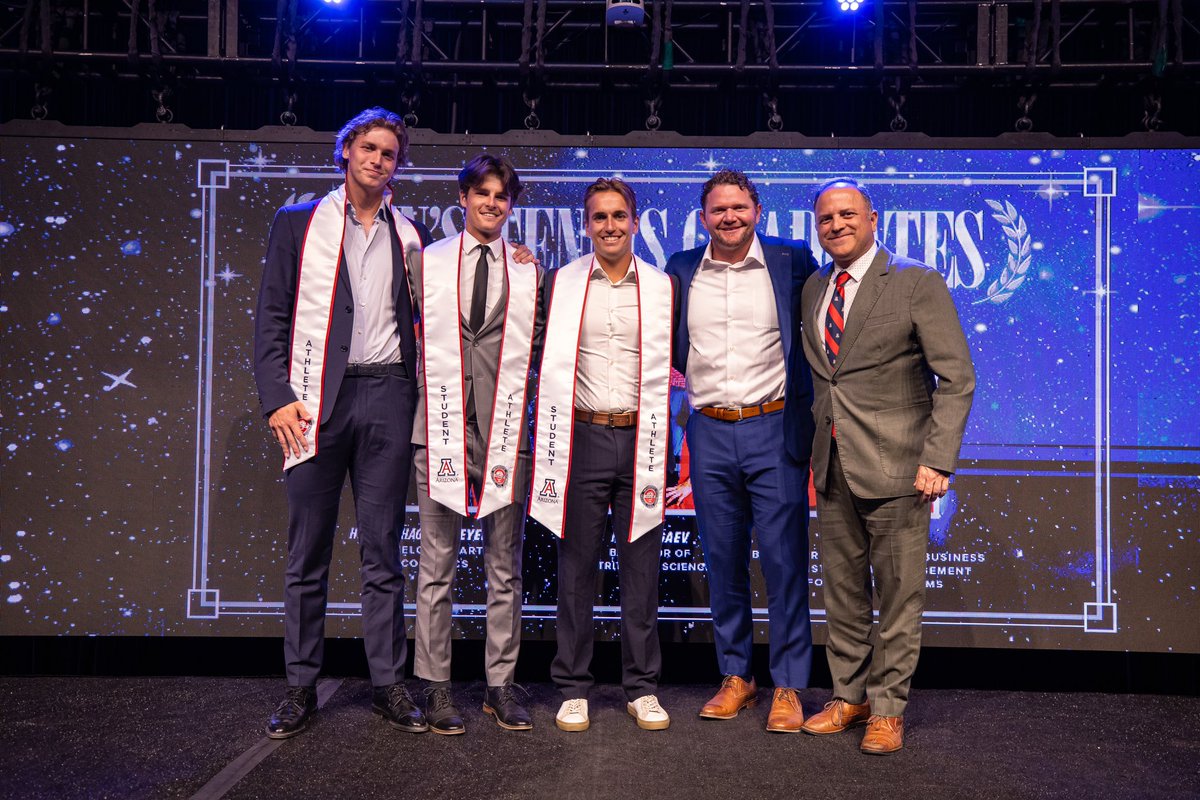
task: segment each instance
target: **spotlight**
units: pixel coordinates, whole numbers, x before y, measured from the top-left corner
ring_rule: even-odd
[[[323,0],[324,5],[340,6],[343,0]]]
[[[838,7],[842,12],[851,13],[857,12],[866,0],[837,0]]]
[[[607,0],[606,13],[606,21],[609,26],[629,27],[643,25],[645,18],[644,0]]]

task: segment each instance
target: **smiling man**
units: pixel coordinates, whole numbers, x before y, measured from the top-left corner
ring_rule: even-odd
[[[973,396],[975,376],[965,336],[943,277],[928,266],[894,255],[875,241],[878,217],[866,189],[851,178],[837,178],[821,186],[813,200],[820,239],[834,266],[811,276],[803,288],[804,350],[812,369],[815,394],[812,410],[816,429],[812,463],[817,500],[828,629],[827,655],[833,682],[833,699],[804,725],[805,733],[835,734],[855,725],[869,725],[859,748],[866,754],[886,755],[903,747],[903,717],[920,647],[926,554],[931,501],[945,495],[956,463]],[[872,582],[879,601],[878,638],[872,644]]]
[[[723,169],[705,183],[701,192],[701,220],[710,236],[709,245],[672,255],[666,271],[678,279],[681,299],[674,351],[675,367],[685,375],[692,407],[686,433],[699,534],[706,559],[718,665],[725,678],[719,691],[699,712],[703,719],[730,719],[757,702],[757,686],[751,670],[753,631],[750,578],[751,530],[755,531],[766,588],[770,639],[770,671],[775,690],[765,729],[772,732],[798,733],[804,717],[797,690],[807,686],[812,661],[808,598],[807,477],[812,438],[811,379],[801,352],[798,301],[802,285],[817,266],[807,243],[760,236],[754,231],[762,212],[756,187],[743,173]]]
[[[426,731],[426,721],[403,685],[406,647],[399,541],[409,477],[416,363],[409,272],[419,266],[422,245],[430,241],[428,230],[398,213],[389,185],[407,150],[407,132],[398,115],[373,107],[350,119],[338,134],[333,160],[345,172],[343,183],[321,200],[281,208],[271,228],[255,320],[255,373],[261,406],[283,455],[289,510],[283,629],[288,693],[266,725],[270,738],[286,738],[304,731],[316,709],[315,683],[322,665],[329,570],[342,488],[348,472],[352,481],[362,569],[362,615],[374,710],[400,731]]]
[[[587,697],[594,680],[590,670],[594,636],[593,612],[601,553],[615,537],[620,581],[622,676],[628,712],[642,730],[665,730],[671,721],[656,696],[661,660],[657,623],[659,570],[669,432],[670,344],[672,332],[673,280],[633,255],[634,238],[638,230],[636,195],[630,185],[615,177],[592,183],[584,193],[585,231],[595,250],[549,274],[547,343],[540,371],[531,515],[560,537],[556,634],[558,649],[550,671],[563,699],[555,724],[564,731],[583,731],[590,726]]]
[[[450,693],[452,592],[464,522],[470,515],[482,521],[487,602],[485,665],[487,684],[483,708],[505,730],[529,730],[533,721],[515,694],[513,681],[520,640],[523,536],[530,467],[526,390],[531,362],[541,339],[540,293],[543,273],[535,263],[521,263],[500,236],[523,186],[508,160],[485,153],[468,162],[459,175],[459,201],[464,211],[464,231],[426,248],[422,273],[414,278],[421,321],[421,367],[414,457],[421,523],[421,549],[417,588],[415,673],[426,681],[426,713],[433,732],[454,735],[466,730]]]

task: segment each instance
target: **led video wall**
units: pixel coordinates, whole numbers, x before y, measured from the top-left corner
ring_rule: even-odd
[[[760,232],[815,241],[812,190],[827,177],[847,173],[871,185],[885,246],[936,267],[948,283],[975,359],[979,383],[953,491],[934,505],[927,568],[926,644],[1200,652],[1200,434],[1197,371],[1200,347],[1200,211],[1200,150],[876,150],[490,145],[514,161],[527,188],[507,225],[507,239],[527,243],[551,269],[591,249],[583,234],[581,191],[598,176],[621,175],[639,198],[638,257],[662,268],[671,253],[707,241],[697,216],[700,186],[717,168],[741,168],[758,183],[764,208]],[[253,314],[267,232],[277,207],[323,195],[339,182],[328,142],[294,143],[0,136],[0,250],[1,410],[0,634],[155,635],[281,635],[285,505],[277,448],[259,412],[251,369]],[[695,530],[682,425],[690,411],[679,375],[672,395],[677,460],[662,548],[663,635],[682,641],[710,639],[705,565]],[[461,230],[456,173],[480,148],[449,140],[415,146],[397,184],[398,205],[441,237]],[[530,521],[525,540],[525,625],[527,637],[553,636],[556,545],[547,530]],[[347,489],[331,578],[330,634],[358,636],[358,543]],[[462,534],[455,613],[459,636],[483,635],[482,533],[471,525]],[[614,551],[603,559],[597,598],[598,636],[615,636],[619,594]],[[816,639],[824,640],[820,524],[813,516],[810,585]],[[412,496],[400,557],[413,578],[419,555],[419,522]],[[755,572],[759,639],[767,638],[764,586]]]

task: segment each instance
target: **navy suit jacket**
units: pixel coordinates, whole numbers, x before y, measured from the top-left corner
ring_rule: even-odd
[[[785,406],[785,450],[797,463],[807,462],[811,456],[814,427],[811,409],[813,398],[812,378],[803,352],[801,295],[804,282],[818,267],[808,243],[802,240],[789,240],[759,235],[774,293],[786,369]],[[676,279],[679,296],[676,303],[678,314],[674,344],[673,364],[685,376],[690,345],[688,327],[690,287],[707,246],[674,254],[668,261],[666,272]]]
[[[277,409],[298,400],[288,380],[293,315],[295,308],[300,250],[318,200],[281,208],[277,213],[271,228],[255,319],[255,346],[254,367],[262,413],[267,416]],[[343,258],[338,265],[338,278],[332,309],[322,392],[322,425],[329,420],[346,369],[352,334],[354,299],[347,267]],[[417,362],[411,297],[404,253],[393,226],[389,222],[385,228],[392,247],[394,301],[402,356],[410,371],[415,370]],[[421,223],[414,222],[423,247],[433,240],[429,232]]]

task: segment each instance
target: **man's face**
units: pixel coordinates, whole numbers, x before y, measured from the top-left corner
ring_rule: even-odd
[[[465,227],[480,243],[489,243],[498,238],[511,210],[511,199],[501,180],[493,175],[488,175],[477,185],[460,194],[460,204],[465,210]]]
[[[370,195],[381,194],[394,175],[398,165],[399,151],[399,143],[395,134],[386,127],[375,127],[359,135],[343,147],[343,158],[346,164],[346,182]]]
[[[713,255],[727,262],[735,256],[739,259],[745,256],[741,251],[749,246],[761,215],[761,205],[755,204],[748,191],[732,184],[721,184],[714,187],[707,196],[700,217],[712,240]]]
[[[875,240],[878,214],[873,210],[868,210],[866,200],[859,191],[851,187],[836,186],[823,192],[818,198],[815,209],[819,237],[821,245],[839,267],[847,267],[871,248]]]
[[[638,223],[631,213],[623,195],[615,191],[602,191],[594,194],[587,200],[585,211],[587,215],[586,235],[592,240],[596,256],[604,265],[618,266],[632,253],[633,237],[638,232]]]

